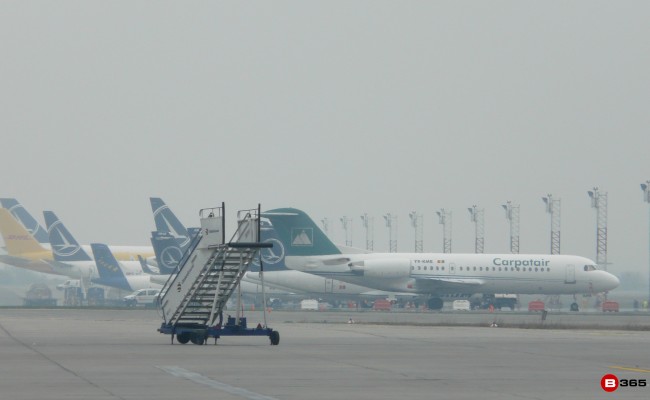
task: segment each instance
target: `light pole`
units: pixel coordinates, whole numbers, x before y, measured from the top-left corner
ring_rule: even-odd
[[[413,226],[415,233],[415,253],[423,253],[423,237],[422,239],[423,233],[423,215],[413,211],[409,213],[409,215],[411,222],[412,228]]]
[[[394,216],[389,213],[383,216],[386,226],[389,230],[389,252],[393,253],[397,251],[397,216]]]
[[[650,181],[646,181],[646,182],[641,184],[641,189],[643,190],[644,194],[644,201],[650,205]],[[650,217],[649,219],[649,265],[648,286],[648,304],[650,304]]]
[[[484,253],[484,209],[480,209],[475,205],[471,206],[468,210],[471,216],[471,220],[475,225],[475,253]]]
[[[551,218],[551,254],[560,254],[560,225],[561,219],[560,215],[561,207],[560,199],[554,199],[552,195],[548,193],[547,197],[543,197],[542,199],[546,205],[546,211],[550,214]]]
[[[444,209],[436,212],[439,218],[439,222],[443,227],[443,253],[452,253],[452,237],[451,239],[452,231],[452,212]]]
[[[362,222],[364,227],[366,231],[366,250],[373,251],[374,247],[374,217],[369,217],[367,213],[364,213],[361,217]]]
[[[519,225],[520,205],[513,205],[511,201],[507,201],[508,204],[502,205],[506,213],[506,217],[510,223],[510,252],[513,254],[519,254]]]
[[[327,236],[328,235],[329,221],[327,217],[322,219],[321,220],[321,221],[325,235]]]
[[[352,246],[352,218],[345,216],[344,216],[340,218],[343,228],[345,232],[345,240],[346,246]]]
[[[597,249],[597,258],[596,260],[598,265],[605,270],[607,270],[607,207],[608,197],[607,192],[601,192],[598,187],[594,187],[592,191],[588,191],[588,194],[591,199],[591,206],[596,209],[597,215]]]

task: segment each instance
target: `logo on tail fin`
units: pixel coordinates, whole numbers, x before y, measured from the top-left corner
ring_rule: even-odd
[[[64,257],[69,257],[79,252],[81,248],[78,244],[77,245],[72,237],[72,239],[67,237],[63,229],[59,228],[62,224],[60,221],[56,221],[54,224],[49,227],[48,232],[50,235],[57,234],[59,238],[56,243],[52,243],[52,250],[57,256]]]
[[[182,257],[182,252],[180,248],[175,246],[170,246],[172,247],[167,247],[162,250],[161,254],[160,261],[163,266],[169,270],[173,270],[177,267],[179,262]]]
[[[284,258],[285,254],[285,250],[283,244],[279,240],[274,238],[271,238],[264,241],[266,243],[272,243],[274,247],[270,248],[265,248],[261,250],[262,258],[263,262],[267,264],[273,265],[281,262]]]
[[[291,228],[291,246],[313,246],[313,228]]]

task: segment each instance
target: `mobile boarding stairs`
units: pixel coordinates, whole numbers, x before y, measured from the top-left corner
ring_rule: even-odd
[[[225,242],[225,225],[224,214],[225,206],[205,209],[200,210],[201,231],[196,235],[178,264],[177,273],[171,275],[161,291],[160,308],[164,321],[158,331],[170,335],[172,345],[175,337],[179,343],[184,344],[190,342],[202,346],[210,336],[216,340],[223,336],[268,336],[272,345],[279,344],[279,332],[266,327],[266,314],[264,314],[264,327],[260,324],[255,328],[246,328],[246,318],[241,316],[241,293],[238,289],[236,317],[229,317],[223,325],[223,311],[227,301],[238,287],[249,266],[259,254],[261,248],[272,247],[272,243],[260,243],[260,208],[253,210],[243,210],[238,212],[238,229],[229,241]],[[264,313],[266,313],[266,300],[264,295],[264,301]],[[261,289],[264,294],[264,284]]]

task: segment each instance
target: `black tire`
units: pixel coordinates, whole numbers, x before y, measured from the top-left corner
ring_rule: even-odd
[[[430,298],[427,302],[428,308],[432,310],[441,310],[443,307],[443,300],[440,298],[432,297],[434,298]]]
[[[176,338],[179,343],[184,344],[188,343],[190,340],[191,335],[187,332],[186,332],[176,335]]]
[[[203,345],[205,342],[205,338],[203,335],[199,334],[194,334],[191,336],[191,340],[193,344],[198,345]]]
[[[573,302],[575,303],[572,303],[570,307],[570,311],[578,312],[579,311],[579,307],[577,303]]]
[[[280,341],[280,336],[278,331],[272,331],[269,336],[271,344],[272,345],[278,345]]]

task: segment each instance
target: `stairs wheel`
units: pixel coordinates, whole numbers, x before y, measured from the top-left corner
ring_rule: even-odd
[[[179,343],[184,344],[188,343],[190,340],[190,333],[186,332],[176,335],[176,338]]]
[[[272,331],[269,336],[271,344],[272,345],[278,345],[280,340],[280,335],[278,331]]]
[[[205,338],[203,335],[199,334],[194,334],[191,336],[191,340],[193,344],[198,345],[203,345],[205,342]]]

